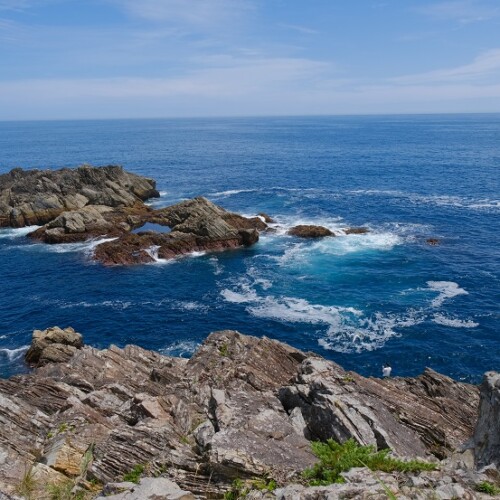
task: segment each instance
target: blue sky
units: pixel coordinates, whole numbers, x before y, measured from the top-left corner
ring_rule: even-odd
[[[0,0],[0,119],[120,118],[149,117],[345,114],[473,112],[500,112],[500,0]]]

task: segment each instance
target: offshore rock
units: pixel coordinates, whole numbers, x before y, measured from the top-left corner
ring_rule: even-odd
[[[294,236],[302,238],[320,238],[330,236],[336,236],[331,230],[327,228],[322,226],[310,225],[298,225],[288,230],[288,234]]]
[[[500,373],[494,372],[487,372],[484,377],[480,389],[480,397],[479,416],[474,435],[474,440],[475,458],[477,466],[481,467],[493,464],[497,467],[500,467]]]
[[[356,235],[365,234],[369,233],[369,229],[365,227],[351,227],[346,229],[345,230],[345,234],[348,235]]]
[[[193,252],[214,251],[249,246],[257,242],[259,238],[259,230],[265,229],[267,225],[258,217],[248,218],[227,211],[202,197],[197,197],[160,210],[153,211],[141,222],[150,222],[170,227],[171,232],[165,233],[146,232],[134,234],[126,234],[115,240],[101,244],[96,249],[94,258],[107,265],[149,263],[159,259],[168,259]]]
[[[118,482],[138,465],[143,466],[143,476],[160,476],[176,483],[183,491],[203,496],[220,495],[237,478],[270,477],[283,485],[298,478],[303,470],[316,462],[308,440],[332,437],[342,441],[351,436],[365,444],[373,444],[378,448],[389,446],[399,456],[448,456],[473,434],[478,396],[477,387],[457,382],[429,370],[417,378],[372,379],[345,371],[338,365],[271,339],[245,336],[233,331],[222,331],[211,334],[190,360],[173,358],[135,346],[99,350],[86,346],[78,349],[73,341],[71,357],[62,362],[48,362],[31,373],[0,381],[0,491],[12,493],[31,465],[73,479],[85,469],[83,481]],[[59,339],[60,332],[54,329],[43,336],[36,334],[36,344],[51,334]],[[371,489],[380,484],[371,480]],[[297,498],[317,498],[300,494]],[[364,489],[361,482],[356,491]]]
[[[78,333],[71,327],[64,329],[57,327],[53,327],[42,331],[38,330],[34,330],[31,345],[25,355],[26,362],[31,365],[44,364],[51,362],[67,362],[77,350],[83,347],[82,335]]]
[[[93,167],[82,166],[76,169],[46,170],[29,170],[15,169],[6,174],[0,175],[0,227],[22,227],[32,225],[42,225],[54,219],[65,211],[78,210],[90,205],[102,205],[110,207],[131,207],[151,197],[159,197],[155,181],[127,172],[120,166]]]

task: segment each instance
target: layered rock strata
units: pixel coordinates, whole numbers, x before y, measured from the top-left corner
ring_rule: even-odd
[[[342,441],[352,438],[363,444],[372,444],[378,448],[388,447],[399,457],[426,457],[434,460],[452,455],[474,432],[479,396],[477,387],[457,382],[429,370],[417,378],[374,379],[347,372],[334,363],[266,338],[248,337],[233,331],[222,331],[210,335],[191,359],[172,358],[134,346],[97,350],[87,346],[75,348],[68,360],[50,359],[44,352],[54,348],[58,342],[41,346],[39,358],[49,361],[31,374],[0,381],[0,490],[13,491],[29,467],[46,482],[70,478],[85,488],[89,479],[103,484],[121,479],[140,464],[144,476],[161,475],[177,483],[182,489],[201,495],[218,495],[236,478],[271,477],[283,485],[300,477],[300,473],[316,461],[311,452],[309,440],[332,438]],[[50,335],[35,334],[35,342]],[[62,343],[73,340],[58,337]]]

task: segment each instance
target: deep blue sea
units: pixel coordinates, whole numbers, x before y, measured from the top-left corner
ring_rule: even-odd
[[[211,331],[230,328],[250,335],[267,336],[319,354],[365,375],[380,376],[382,363],[391,363],[394,375],[418,375],[427,366],[461,380],[477,382],[485,370],[500,369],[499,301],[500,297],[500,115],[476,115],[340,117],[29,122],[0,122],[0,173],[15,167],[56,169],[65,166],[119,164],[133,172],[155,178],[162,196],[152,204],[159,207],[201,194],[229,210],[251,215],[264,211],[277,220],[277,233],[263,235],[255,247],[222,253],[198,254],[170,261],[134,267],[105,267],[91,262],[93,243],[52,246],[31,243],[25,236],[27,230],[0,229],[0,377],[24,371],[23,354],[35,329],[72,326],[83,334],[86,343],[101,348],[132,343],[168,354],[189,356]],[[352,226],[369,226],[371,233],[307,241],[285,235],[287,227],[300,223],[322,224],[334,229]],[[440,239],[438,247],[426,244],[426,238]]]

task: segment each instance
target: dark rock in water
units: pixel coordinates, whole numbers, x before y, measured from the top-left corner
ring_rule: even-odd
[[[318,238],[330,236],[336,236],[333,232],[327,228],[322,226],[308,225],[299,225],[292,228],[288,231],[288,234],[294,236],[304,238]]]
[[[365,227],[351,227],[346,229],[345,230],[345,234],[348,235],[356,234],[357,235],[361,234],[365,234],[369,233],[369,229]]]
[[[261,212],[257,215],[262,218],[266,224],[275,223],[275,221],[272,217],[267,214],[263,212]]]
[[[78,333],[71,327],[64,329],[57,327],[52,327],[42,331],[34,329],[31,346],[25,355],[26,362],[31,365],[40,365],[52,362],[65,362],[69,360],[77,350],[83,347],[82,335]]]
[[[46,170],[29,170],[15,169],[6,174],[0,175],[0,227],[19,227],[44,224],[54,219],[63,212],[79,210],[90,205],[102,205],[110,207],[131,207],[149,198],[159,196],[155,181],[127,172],[120,166],[93,167],[83,166],[76,169]]]
[[[428,238],[426,241],[426,243],[432,246],[436,246],[440,244],[440,240],[436,238]]]
[[[106,265],[124,264],[133,264],[153,262],[158,259],[168,259],[197,251],[215,251],[253,245],[259,238],[258,230],[267,227],[259,218],[247,218],[227,211],[202,197],[198,197],[163,209],[151,212],[147,217],[150,222],[170,227],[171,231],[167,233],[155,233],[151,232],[135,234],[126,234],[115,240],[101,244],[95,249],[95,258]]]
[[[484,377],[480,389],[480,396],[479,417],[474,436],[475,459],[476,463],[479,467],[487,466],[493,463],[496,467],[500,467],[500,374],[495,372],[487,372]]]
[[[234,479],[268,476],[285,485],[315,462],[308,439],[333,437],[342,441],[351,437],[364,444],[372,444],[378,448],[389,446],[396,455],[413,456],[430,454],[440,457],[449,455],[473,434],[478,394],[477,387],[457,382],[429,370],[417,378],[372,379],[345,371],[338,365],[270,339],[245,336],[233,331],[212,333],[191,359],[172,358],[134,346],[97,350],[90,347],[75,348],[79,341],[70,335],[72,355],[63,362],[49,362],[32,373],[0,381],[0,491],[12,492],[22,479],[28,465],[52,481],[78,477],[86,460],[88,477],[104,482],[119,481],[139,464],[144,465],[144,475],[162,475],[194,494],[206,496],[220,494]],[[43,339],[49,336],[58,341],[38,350],[43,353],[63,339],[68,330],[49,329]],[[40,344],[37,333],[34,343]]]

